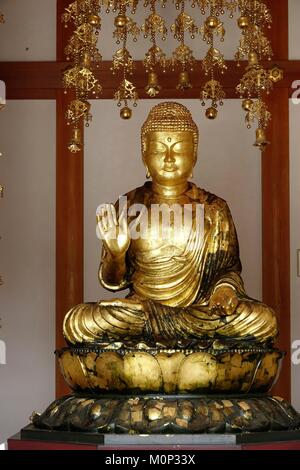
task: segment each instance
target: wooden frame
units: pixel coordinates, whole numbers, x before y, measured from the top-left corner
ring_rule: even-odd
[[[7,99],[56,99],[56,91],[63,89],[62,78],[62,72],[69,64],[63,61],[53,62],[0,62],[0,73],[1,79],[5,81],[7,88]],[[163,87],[159,98],[168,99],[184,98],[188,99],[192,98],[199,99],[201,87],[205,80],[204,74],[198,74],[201,69],[200,61],[193,72],[190,74],[193,88],[182,92],[175,89],[175,77],[173,73],[168,72],[160,75],[160,82]],[[291,87],[293,81],[300,79],[300,61],[295,60],[291,61],[284,59],[275,59],[270,63],[266,61],[265,66],[269,68],[275,65],[281,68],[284,72],[284,79],[275,85],[277,89],[288,89],[290,97],[294,90]],[[100,82],[103,88],[101,98],[106,99],[113,99],[114,93],[119,84],[119,75],[112,76],[111,69],[111,61],[102,61],[100,70],[96,75]],[[236,62],[232,61],[227,61],[228,71],[222,78],[222,82],[228,99],[238,99],[235,87],[244,70],[243,62],[241,67],[237,69]],[[140,98],[145,99],[151,99],[145,92],[144,88],[147,81],[147,76],[141,61],[136,63],[134,79]]]
[[[66,346],[62,333],[63,320],[66,313],[71,307],[83,301],[83,295],[84,283],[83,279],[84,273],[83,257],[84,253],[83,235],[84,231],[84,211],[83,207],[84,197],[83,179],[84,175],[83,151],[71,156],[68,147],[70,131],[65,119],[65,114],[69,100],[60,86],[56,89],[57,144],[56,159],[56,349]],[[57,1],[57,61],[63,60],[64,54],[64,47],[70,33],[63,25],[61,21],[61,16],[69,2],[68,0]],[[59,369],[58,363],[56,363],[56,389],[57,397],[66,394],[70,391],[65,382]],[[61,76],[56,76],[56,82],[60,84]]]
[[[61,15],[70,0],[57,0],[57,62],[0,62],[0,78],[6,82],[8,99],[56,99],[57,107],[57,145],[56,236],[56,343],[57,349],[65,344],[62,335],[62,323],[64,315],[69,308],[83,300],[83,183],[84,159],[83,152],[71,156],[66,149],[69,137],[69,131],[64,118],[67,102],[62,89],[61,72],[66,66],[63,52],[69,32],[61,23]],[[284,79],[278,83],[269,103],[273,117],[270,131],[272,143],[262,158],[263,270],[263,297],[265,302],[273,306],[279,315],[281,332],[278,346],[290,353],[290,249],[289,226],[289,108],[288,100],[292,92],[292,82],[300,78],[300,61],[288,61],[288,0],[266,0],[272,10],[273,20],[272,38],[275,56],[272,63],[284,69],[285,74]],[[162,76],[163,93],[159,97],[165,99],[188,98],[199,98],[201,82],[197,83],[197,73],[193,72],[191,79],[198,85],[184,94],[170,88],[171,78],[168,74]],[[112,98],[119,77],[110,77],[110,62],[104,62],[99,73],[103,89],[103,98]],[[237,98],[234,89],[243,68],[237,69],[233,62],[229,62],[229,73],[224,76],[224,84],[228,98]],[[275,393],[290,399],[290,358],[285,364]],[[141,98],[146,98],[144,90],[146,79],[142,64],[138,62],[135,80]],[[69,392],[58,370],[56,388],[58,396]]]

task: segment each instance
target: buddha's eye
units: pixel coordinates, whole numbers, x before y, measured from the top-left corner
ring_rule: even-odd
[[[175,146],[172,147],[172,151],[175,153],[179,154],[186,153],[190,148],[191,147],[187,144],[182,142],[179,142],[173,145]]]
[[[165,152],[165,148],[163,147],[155,147],[151,149],[151,153],[155,155],[157,155],[164,154]]]

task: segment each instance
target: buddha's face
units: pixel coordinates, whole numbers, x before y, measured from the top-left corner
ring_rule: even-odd
[[[175,185],[187,181],[191,174],[195,163],[194,141],[192,132],[188,131],[157,131],[153,132],[149,132],[146,137],[146,146],[144,154],[144,162],[149,171],[153,181],[165,185]]]

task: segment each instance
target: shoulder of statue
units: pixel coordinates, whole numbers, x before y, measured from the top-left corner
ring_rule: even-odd
[[[189,192],[194,195],[194,199],[197,199],[200,203],[210,207],[211,208],[215,210],[220,210],[228,209],[228,206],[226,201],[220,197],[208,191],[193,184]]]
[[[126,196],[128,205],[130,205],[134,203],[142,203],[144,202],[145,194],[147,194],[150,190],[149,186],[151,186],[151,182],[149,185],[149,182],[145,182],[145,184],[144,185],[133,189],[126,193],[122,195],[123,199]]]

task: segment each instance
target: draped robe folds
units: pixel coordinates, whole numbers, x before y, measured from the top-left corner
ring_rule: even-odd
[[[102,267],[108,254],[104,248],[99,271],[99,279],[104,288],[114,291],[130,288],[127,298],[88,304],[79,304],[67,313],[64,323],[64,336],[70,344],[97,342],[105,345],[114,341],[132,345],[143,342],[150,346],[159,344],[168,347],[175,347],[193,342],[225,338],[237,341],[255,341],[259,343],[271,343],[277,335],[277,321],[274,311],[262,303],[247,296],[244,289],[241,273],[237,235],[229,208],[224,200],[190,183],[184,197],[191,205],[202,204],[204,208],[204,231],[193,219],[193,225],[185,242],[161,240],[156,244],[142,239],[132,240],[126,258],[126,275],[118,285],[109,283],[104,278]],[[234,289],[239,300],[239,304],[233,314],[225,316],[221,311],[209,311],[209,301],[215,290],[222,286],[229,286]],[[152,203],[159,203],[151,189],[151,183],[147,182],[144,186],[126,194],[128,207],[136,203],[143,204],[149,209]],[[128,223],[132,221],[129,216]]]

